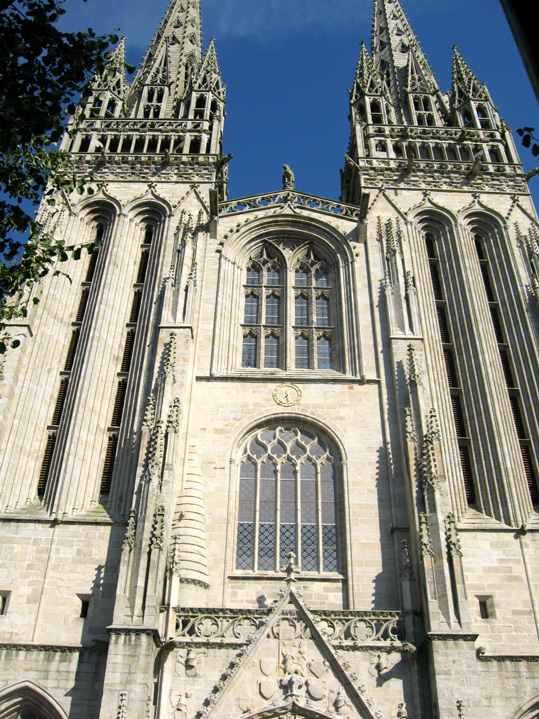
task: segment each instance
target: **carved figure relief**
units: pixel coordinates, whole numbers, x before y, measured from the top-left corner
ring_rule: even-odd
[[[199,677],[204,675],[204,666],[201,659],[206,656],[206,650],[197,650],[190,647],[189,649],[178,652],[175,670],[178,676]]]
[[[284,649],[281,665],[283,672],[283,676],[280,681],[281,687],[283,687],[285,698],[289,699],[302,697],[305,695],[306,679],[306,667],[304,655],[305,651],[303,645],[292,645],[292,647]]]
[[[178,691],[171,694],[171,715],[177,719],[188,719],[192,716],[194,699],[192,691]]]

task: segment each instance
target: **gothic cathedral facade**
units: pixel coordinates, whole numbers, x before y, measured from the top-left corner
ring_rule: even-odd
[[[464,719],[530,719],[539,717],[539,226],[511,133],[484,86],[455,49],[451,91],[442,94],[398,0],[374,0],[372,48],[362,47],[350,97],[351,133],[339,202],[295,191],[293,173],[285,166],[282,191],[232,200],[227,197],[228,158],[221,151],[226,96],[213,41],[202,51],[200,0],[173,0],[134,81],[126,83],[123,43],[118,46],[104,75],[96,77],[62,144],[78,173],[94,172],[94,195],[66,197],[42,209],[41,220],[56,237],[87,244],[80,260],[68,260],[34,289],[26,324],[11,327],[23,340],[2,366],[0,485],[0,719]]]

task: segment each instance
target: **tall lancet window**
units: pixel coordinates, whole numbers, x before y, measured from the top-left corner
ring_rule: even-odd
[[[96,272],[99,253],[99,248],[102,244],[106,227],[100,222],[92,232],[97,246],[89,256],[86,269],[74,313],[70,340],[58,384],[58,391],[49,429],[37,486],[37,496],[43,498],[47,489],[59,428],[63,414],[81,331],[82,324],[87,314],[88,302]]]
[[[129,375],[133,361],[136,334],[140,316],[144,286],[148,271],[151,246],[156,233],[155,224],[145,223],[141,229],[141,246],[138,265],[136,273],[122,354],[114,400],[108,431],[107,446],[103,468],[100,489],[101,495],[108,495],[110,491],[116,458],[120,428],[125,405]]]
[[[477,502],[475,474],[473,467],[473,450],[467,414],[467,403],[462,382],[462,372],[461,361],[455,343],[451,309],[448,305],[441,265],[438,253],[437,236],[431,232],[426,232],[424,236],[435,303],[439,332],[442,345],[445,369],[449,388],[454,425],[456,434],[467,502],[469,506],[476,507]]]
[[[529,428],[524,408],[512,351],[508,341],[507,330],[499,300],[496,286],[493,280],[487,249],[488,245],[488,236],[475,232],[473,237],[482,277],[491,320],[511,409],[512,417],[518,439],[527,483],[531,501],[536,507],[539,503],[539,489],[537,480],[536,461],[530,436]]]
[[[298,262],[294,269],[293,278],[295,305],[294,329],[295,345],[295,369],[332,369],[333,309],[332,284],[328,266],[311,250]]]
[[[294,426],[277,426],[258,430],[248,438],[244,445],[240,460],[239,499],[236,556],[236,570],[278,572],[287,562],[287,555],[292,551],[296,556],[296,561],[304,573],[330,573],[340,571],[337,499],[337,476],[339,469],[336,453],[325,438],[315,431]]]

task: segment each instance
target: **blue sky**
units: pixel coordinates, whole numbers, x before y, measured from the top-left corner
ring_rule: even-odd
[[[214,35],[224,80],[228,87],[225,132],[225,153],[235,153],[230,165],[230,198],[279,189],[283,162],[294,169],[298,190],[336,199],[340,193],[339,173],[349,137],[347,88],[352,84],[361,39],[370,46],[372,0],[202,0],[204,44]],[[495,102],[513,130],[524,125],[539,126],[538,107],[498,0],[402,0],[402,5],[444,92],[450,88],[452,45],[456,45],[481,82],[485,81]],[[127,36],[128,61],[138,66],[169,2],[164,0],[67,0],[64,24],[74,30],[91,26],[100,33],[117,29]],[[520,155],[527,170],[538,164],[523,147]],[[539,175],[529,185],[539,202]]]

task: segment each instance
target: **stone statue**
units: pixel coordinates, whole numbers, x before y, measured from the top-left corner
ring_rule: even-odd
[[[294,191],[295,189],[295,179],[294,174],[288,165],[284,164],[283,169],[284,171],[282,176],[283,190]]]

